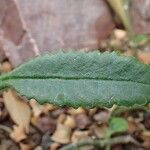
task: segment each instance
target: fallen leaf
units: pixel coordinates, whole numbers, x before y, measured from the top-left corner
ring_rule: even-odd
[[[71,140],[71,142],[75,143],[81,140],[85,140],[83,139],[87,138],[85,139],[90,138],[89,135],[89,131],[85,130],[87,131],[81,131],[75,130],[72,135]]]
[[[89,136],[89,131],[74,131],[73,136],[72,134],[71,141],[74,143],[78,143],[76,142],[89,140],[92,138]],[[79,150],[92,150],[93,148],[93,146],[88,146],[90,145],[79,148]]]
[[[4,103],[13,121],[21,128],[25,129],[26,133],[27,132],[29,131],[29,127],[31,115],[31,110],[28,104],[24,101],[18,96],[17,95],[14,91],[10,90],[9,89],[6,93],[6,91],[3,93]]]
[[[65,122],[64,120],[64,125],[65,125],[71,128],[72,129],[74,129],[76,127],[76,123],[74,117],[72,116],[67,115]]]
[[[51,104],[47,103],[43,105],[44,107],[44,111],[43,109],[44,113],[48,113],[47,112],[55,110],[57,107]]]
[[[108,126],[106,124],[102,124],[98,126],[96,125],[92,126],[92,129],[94,133],[96,136],[96,137],[101,138],[105,138],[106,137],[107,129],[108,131]]]
[[[32,150],[33,147],[31,146],[33,145],[21,143],[19,144],[20,146],[20,150]]]
[[[57,128],[53,135],[52,134],[52,138],[51,139],[56,142],[63,144],[66,144],[70,142],[71,130],[72,129],[67,126],[59,123],[57,126]]]
[[[10,136],[14,141],[19,142],[27,137],[25,133],[25,131],[23,127],[21,126],[13,126],[13,132],[11,132]]]
[[[141,122],[132,117],[129,117],[127,118],[128,122],[128,132],[132,134],[133,133],[137,131],[144,130],[144,128],[143,124],[139,123]]]
[[[29,102],[31,107],[32,107],[33,114],[36,118],[37,117],[43,112],[44,108],[43,106],[38,103],[35,99],[31,99],[30,102]]]
[[[86,110],[80,107],[76,109],[72,108],[71,107],[68,111],[68,113],[72,115],[76,115],[84,113],[86,113]]]
[[[92,116],[96,113],[97,109],[98,108],[91,108],[93,109],[89,109],[89,111],[88,115],[91,116]]]
[[[29,102],[31,107],[32,107],[33,115],[35,117],[39,117],[42,113],[46,114],[50,111],[52,111],[56,109],[56,107],[54,105],[46,103],[47,104],[40,105],[35,99],[31,99]]]
[[[62,113],[62,115],[61,113],[57,119],[57,123],[64,123],[64,122],[66,118],[66,114]]]
[[[53,143],[50,148],[49,150],[59,150],[57,149],[61,146],[60,145],[59,143]]]

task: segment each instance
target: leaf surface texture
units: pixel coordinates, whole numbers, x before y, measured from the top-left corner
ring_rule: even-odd
[[[33,98],[37,100],[41,103],[49,102],[50,103],[61,106],[82,107],[86,107],[90,108],[100,106],[110,107],[114,104],[126,106],[140,105],[144,105],[150,101],[150,66],[143,64],[132,57],[122,56],[114,52],[112,53],[104,52],[106,53],[92,52],[69,52],[65,53],[60,51],[59,53],[52,55],[48,54],[46,55],[40,56],[20,66],[16,69],[9,73],[1,77],[2,84],[8,87],[11,87],[17,90],[20,94],[25,96],[29,99]]]

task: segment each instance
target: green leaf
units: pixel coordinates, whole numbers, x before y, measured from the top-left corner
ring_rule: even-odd
[[[133,38],[133,42],[134,42],[138,44],[149,42],[150,42],[150,36],[148,35],[144,35],[140,34],[142,35],[138,35]]]
[[[108,135],[110,136],[115,133],[120,133],[124,132],[128,130],[128,123],[124,118],[118,117],[112,117],[109,123]]]
[[[11,72],[5,75],[0,78],[0,89],[8,87],[16,89],[20,94],[25,96],[29,99],[33,98],[37,100],[41,103],[49,102],[50,103],[61,106],[82,107],[87,107],[91,108],[93,107],[100,106],[111,107],[113,104],[127,106],[132,106],[136,104],[140,105],[144,105],[150,102],[150,67],[147,65],[141,63],[134,58],[130,57],[121,56],[115,52],[111,53],[105,52],[106,53],[92,52],[87,53],[83,52],[60,52],[53,55],[48,54],[43,56],[40,56],[22,65]]]
[[[146,44],[149,45],[150,41],[150,35],[146,35],[140,34],[142,35],[137,35],[131,39],[133,40],[130,41],[130,45],[134,47],[138,47],[146,45]]]

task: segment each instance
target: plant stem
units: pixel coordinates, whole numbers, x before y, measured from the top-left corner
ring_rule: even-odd
[[[98,139],[92,140],[93,139],[89,140],[83,141],[80,142],[67,145],[61,148],[60,150],[74,150],[79,148],[80,147],[86,146],[88,145],[92,145],[96,147],[103,147],[108,145],[112,146],[111,145],[119,144],[120,143],[124,144],[129,143],[134,143],[135,145],[139,145],[139,143],[133,139],[130,135],[126,135],[128,136],[123,136],[117,137],[110,139],[106,139],[102,140]]]
[[[126,1],[126,5],[125,6],[125,2],[122,0],[107,0],[107,1],[113,10],[115,12],[122,22],[128,33],[129,38],[131,39],[129,40],[132,40],[135,34],[133,30],[133,29],[132,25],[131,20],[128,9],[129,5],[128,7],[130,1],[128,1],[130,0]],[[137,58],[138,58],[137,48],[136,50],[136,48],[132,48],[133,56]],[[126,8],[124,7],[126,6]]]
[[[122,22],[124,26],[128,32],[130,38],[131,37],[132,38],[134,34],[132,29],[132,25],[131,24],[129,15],[127,11],[124,7],[124,3],[123,0],[107,0],[110,5],[115,12]]]

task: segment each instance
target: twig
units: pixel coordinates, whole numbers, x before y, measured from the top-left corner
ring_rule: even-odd
[[[83,146],[92,145],[96,147],[103,147],[109,145],[113,145],[121,143],[124,144],[128,143],[132,143],[136,145],[139,145],[139,143],[129,135],[125,136],[122,136],[109,139],[110,140],[106,139],[102,140],[98,139],[92,140],[93,139],[89,140],[83,141],[80,142],[67,145],[61,148],[60,150],[73,150],[78,149],[78,148]]]

